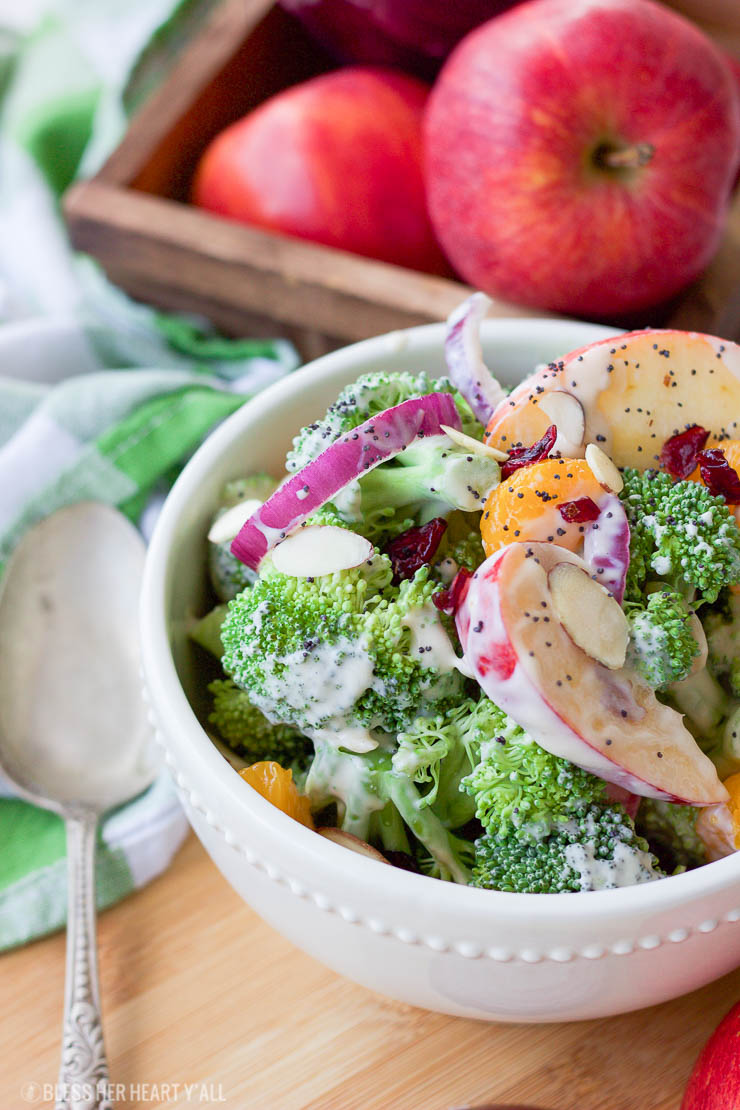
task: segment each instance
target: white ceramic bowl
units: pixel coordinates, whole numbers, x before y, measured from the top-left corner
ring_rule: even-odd
[[[740,956],[740,854],[680,876],[641,886],[586,894],[520,895],[466,888],[398,870],[361,857],[315,835],[274,808],[243,782],[212,744],[191,707],[202,703],[202,680],[184,632],[189,619],[205,605],[204,536],[220,489],[226,480],[259,468],[279,473],[292,435],[300,426],[322,414],[344,384],[366,371],[383,368],[443,371],[443,326],[430,326],[369,340],[326,356],[265,391],[227,420],[205,443],[185,469],[168,499],[151,542],[142,599],[143,656],[146,682],[161,740],[191,823],[213,860],[241,896],[267,921],[297,945],[337,971],[388,996],[434,1010],[492,1020],[545,1021],[591,1018],[640,1008],[692,990],[738,966]],[[557,321],[505,320],[485,322],[482,336],[488,363],[505,382],[512,384],[537,364],[609,333],[597,326]]]

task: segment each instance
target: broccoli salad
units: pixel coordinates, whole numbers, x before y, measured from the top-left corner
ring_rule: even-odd
[[[450,317],[446,344],[447,376],[376,370],[344,388],[324,417],[297,432],[282,475],[248,474],[226,484],[209,533],[208,568],[216,603],[190,633],[211,658],[209,731],[246,781],[285,812],[335,842],[395,867],[490,890],[524,893],[584,892],[653,881],[728,855],[740,845],[740,438],[728,416],[740,411],[740,348],[697,333],[647,331],[616,336],[539,367],[509,394],[483,364],[477,328],[488,302],[477,293]]]

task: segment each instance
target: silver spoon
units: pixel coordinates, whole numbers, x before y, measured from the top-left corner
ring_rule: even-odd
[[[140,688],[137,609],[145,546],[140,536],[122,515],[101,503],[85,502],[56,512],[27,532],[7,565],[0,592],[0,767],[23,797],[60,815],[66,820],[68,863],[67,959],[62,1054],[56,1108],[103,1110],[110,1109],[108,1067],[102,1032],[96,950],[94,864],[97,823],[102,813],[138,794],[150,784],[157,770]]]

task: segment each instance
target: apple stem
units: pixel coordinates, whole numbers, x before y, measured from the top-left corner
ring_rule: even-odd
[[[625,147],[619,148],[612,147],[605,144],[596,151],[595,159],[598,164],[613,169],[632,169],[647,165],[651,160],[655,152],[654,144],[647,142],[642,142]]]

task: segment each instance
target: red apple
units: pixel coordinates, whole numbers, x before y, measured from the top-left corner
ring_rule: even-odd
[[[621,606],[591,576],[591,569],[577,555],[551,542],[513,542],[487,558],[472,577],[455,619],[467,671],[476,679],[484,692],[550,753],[565,759],[634,794],[703,806],[727,801],[728,796],[712,763],[683,724],[679,713],[658,701],[654,692],[624,659],[629,633]]]
[[[420,0],[280,0],[281,6],[297,16],[314,36],[342,61],[390,65],[430,77],[460,39],[471,29],[511,6],[518,0]]]
[[[445,273],[446,265],[432,231],[426,210],[422,166],[421,120],[428,88],[414,78],[381,69],[350,67],[307,81],[278,94],[218,135],[205,151],[194,177],[193,198],[196,204],[236,220],[415,269]]]
[[[680,1110],[740,1110],[740,1054],[737,1049],[740,1042],[740,1004],[736,1004],[725,1017],[705,1045],[696,1062],[687,1086]]]
[[[442,70],[428,103],[425,136],[428,193],[432,222],[450,260],[466,281],[491,293],[521,303],[582,316],[611,317],[664,302],[697,276],[710,259],[720,239],[740,149],[740,108],[730,68],[722,51],[685,18],[649,0],[532,0],[480,26],[460,43]]]
[[[641,469],[659,465],[663,443],[690,423],[698,424],[710,431],[710,447],[723,440],[740,438],[740,345],[701,333],[672,330],[647,330],[616,336],[573,351],[546,367],[539,368],[496,407],[488,425],[486,439],[490,445],[504,451],[517,443],[532,444],[540,438],[551,419],[547,413],[556,397],[562,410],[566,396],[580,418],[569,442],[569,453],[583,457],[588,442],[598,442],[617,466]]]

